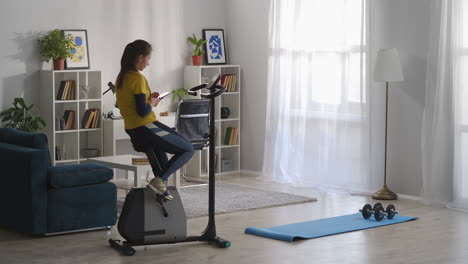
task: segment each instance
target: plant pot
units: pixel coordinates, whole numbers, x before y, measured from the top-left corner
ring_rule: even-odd
[[[200,66],[201,64],[201,56],[192,56],[192,64],[195,66]]]
[[[64,65],[65,59],[59,58],[57,59],[53,59],[53,69],[56,70],[64,70]]]

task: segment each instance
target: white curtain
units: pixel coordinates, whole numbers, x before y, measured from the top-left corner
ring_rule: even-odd
[[[365,1],[347,0],[272,0],[270,12],[270,47],[266,129],[263,174],[270,180],[289,183],[295,186],[369,192],[375,185],[371,180],[369,159],[370,147],[368,105],[367,49],[366,42],[366,10]]]
[[[468,68],[468,3],[462,0],[433,0],[431,4],[430,45],[428,53],[426,96],[425,109],[423,119],[422,144],[423,191],[422,196],[425,202],[431,204],[468,209],[468,88],[468,80],[467,76]]]

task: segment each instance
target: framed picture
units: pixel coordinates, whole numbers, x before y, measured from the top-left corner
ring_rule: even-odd
[[[73,38],[73,41],[77,48],[72,49],[72,58],[66,58],[65,63],[65,69],[89,69],[90,67],[89,51],[88,46],[87,30],[63,30],[65,34],[71,34]]]
[[[225,50],[224,29],[203,29],[203,39],[206,40],[205,47],[205,52],[206,50],[205,56],[207,64],[226,64],[227,60]]]

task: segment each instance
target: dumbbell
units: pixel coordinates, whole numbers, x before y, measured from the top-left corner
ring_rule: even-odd
[[[376,203],[373,208],[372,208],[370,204],[366,204],[360,211],[365,219],[366,219],[370,218],[373,213],[374,217],[377,221],[381,221],[384,217],[385,216],[387,216],[387,219],[393,219],[396,214],[398,214],[399,213],[395,210],[395,206],[391,204],[387,206],[387,208],[384,212],[384,206],[380,203]]]
[[[359,210],[362,214],[362,215],[365,219],[369,219],[373,214],[377,221],[381,221],[384,217],[383,212],[383,207],[380,203],[376,203],[372,209],[372,206],[370,204],[366,204],[363,208]]]
[[[393,219],[396,214],[398,214],[394,205],[393,204],[389,204],[385,210],[384,209],[381,203],[376,203],[374,206],[374,211],[376,207],[381,207],[382,209],[381,215],[382,213],[382,215],[387,217],[387,219]]]
[[[388,205],[385,212],[387,217],[387,219],[393,219],[396,214],[398,214],[398,211],[397,213],[395,206],[393,204],[389,204],[391,205]]]

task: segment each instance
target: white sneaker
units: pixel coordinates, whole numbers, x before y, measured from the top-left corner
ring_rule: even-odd
[[[164,198],[168,200],[173,200],[173,196],[168,193],[167,190],[166,185],[164,181],[162,181],[160,177],[156,177],[152,179],[147,186],[148,187],[153,190],[153,191],[162,195],[164,195]]]

